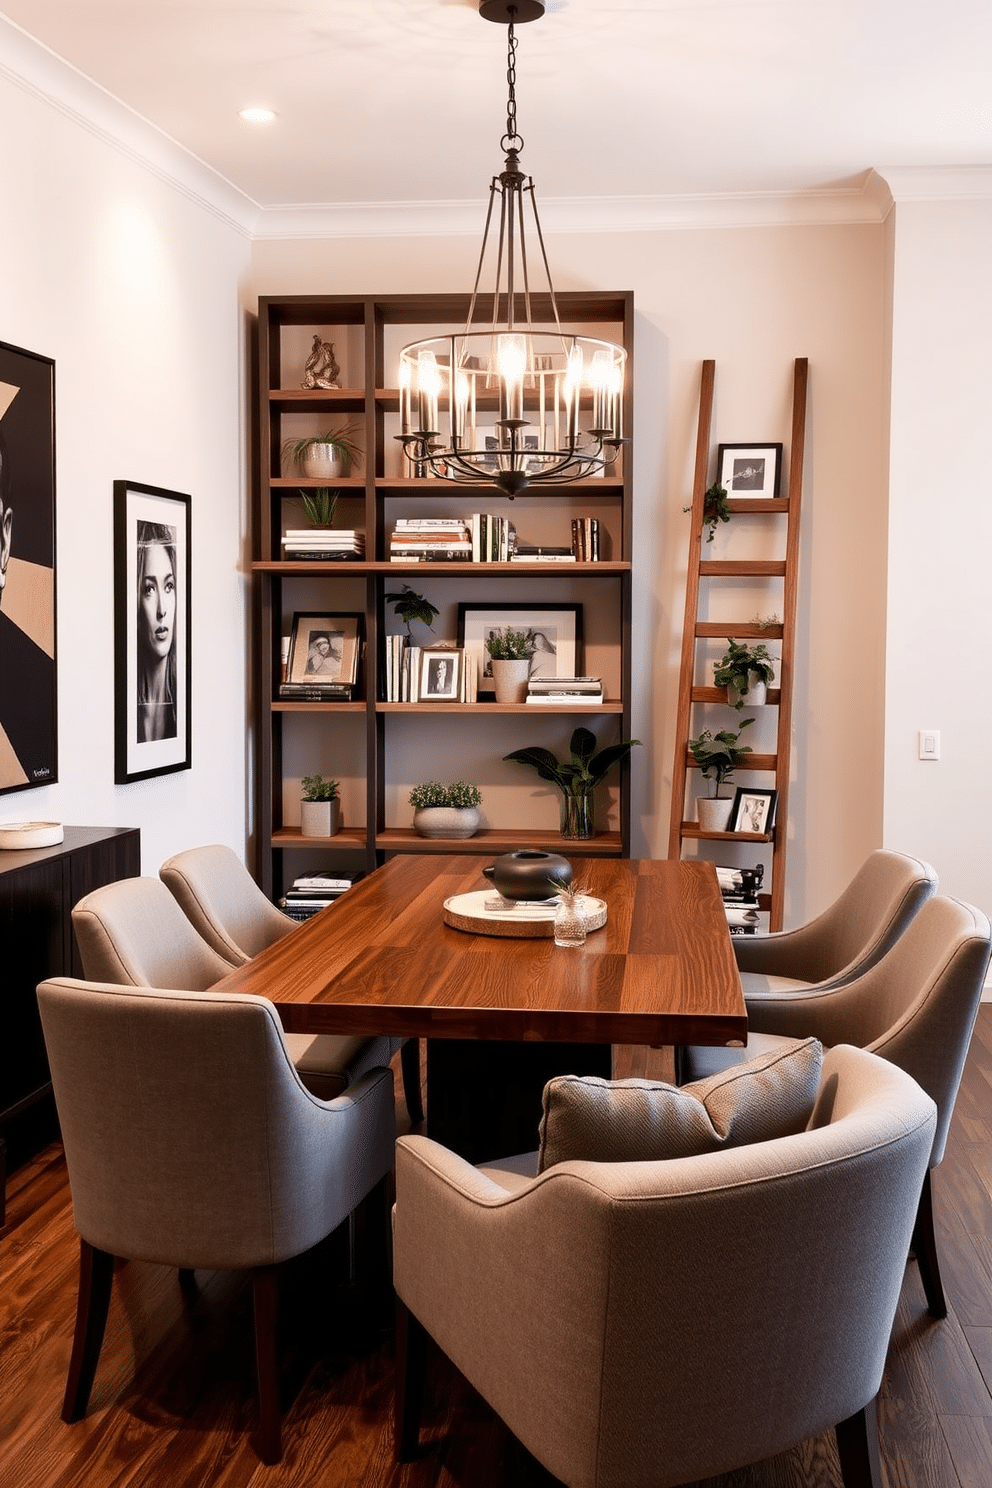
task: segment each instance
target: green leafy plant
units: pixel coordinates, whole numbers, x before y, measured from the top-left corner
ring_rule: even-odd
[[[721,786],[726,783],[745,756],[753,752],[750,746],[739,745],[739,738],[744,729],[754,723],[753,717],[741,721],[737,731],[721,730],[714,735],[710,730],[703,730],[697,738],[689,741],[688,747],[704,778],[714,777],[713,796],[717,796]]]
[[[562,762],[548,749],[541,747],[527,747],[512,752],[503,759],[531,766],[537,770],[539,776],[554,783],[564,794],[572,795],[591,791],[593,787],[605,778],[609,770],[628,756],[632,748],[642,742],[637,740],[619,742],[596,752],[596,737],[590,730],[580,726],[573,731],[569,743],[569,758]]]
[[[727,503],[727,490],[716,480],[704,493],[703,512],[704,523],[708,525],[709,529],[706,541],[713,542],[717,522],[729,522],[731,513]],[[683,512],[691,512],[692,506],[683,507]]]
[[[299,494],[306,516],[309,521],[317,525],[328,526],[333,523],[339,498],[341,492],[324,487],[319,487],[312,490],[300,489]]]
[[[433,629],[433,621],[440,611],[424,597],[411,589],[409,585],[405,584],[400,592],[386,593],[385,601],[393,604],[394,611],[406,626],[408,638],[411,634],[411,625],[414,620],[418,620],[429,629]]]
[[[457,781],[447,784],[436,781],[427,781],[414,786],[410,793],[409,800],[416,810],[438,807],[462,809],[477,807],[482,803],[482,795],[477,785],[463,781]]]
[[[735,689],[738,695],[735,707],[739,712],[743,707],[749,687],[749,673],[756,673],[759,679],[767,685],[773,681],[775,675],[774,666],[776,659],[771,656],[763,642],[752,644],[739,643],[730,636],[726,652],[714,668],[714,682],[717,687],[726,687]]]
[[[513,660],[530,659],[534,653],[533,637],[530,631],[514,629],[510,627],[494,629],[487,637],[485,641],[486,650],[493,660]]]
[[[283,458],[294,462],[298,469],[302,470],[304,459],[314,445],[329,445],[341,454],[347,462],[360,466],[362,459],[362,451],[354,439],[359,430],[358,424],[349,424],[339,430],[328,430],[324,433],[295,440],[286,440],[282,448]]]
[[[326,780],[319,774],[303,776],[301,784],[302,790],[302,799],[308,801],[330,801],[338,798],[339,792],[339,783],[334,780]]]

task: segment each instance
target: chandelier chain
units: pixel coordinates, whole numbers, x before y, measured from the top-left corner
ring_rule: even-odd
[[[508,26],[507,70],[506,75],[508,90],[506,122],[506,131],[501,140],[500,146],[504,151],[515,149],[518,153],[522,150],[524,141],[517,128],[515,87],[516,81],[516,58],[517,42],[512,19]]]

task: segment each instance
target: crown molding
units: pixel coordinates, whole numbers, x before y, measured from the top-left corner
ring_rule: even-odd
[[[878,175],[885,182],[894,202],[924,201],[985,200],[992,199],[992,165],[978,166],[912,167],[878,167]]]
[[[539,203],[543,229],[553,233],[625,233],[718,228],[879,223],[892,205],[887,188],[873,172],[866,172],[865,177],[853,185],[794,192],[695,195],[682,197],[621,197],[545,198]],[[486,202],[479,201],[387,202],[287,205],[260,209],[254,231],[256,239],[361,238],[480,235],[485,216]]]
[[[258,216],[257,204],[186,149],[8,19],[0,15],[0,77],[60,112],[74,123],[147,170],[247,238],[252,236]]]

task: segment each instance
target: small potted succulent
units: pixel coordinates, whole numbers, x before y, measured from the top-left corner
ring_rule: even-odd
[[[359,425],[350,424],[339,430],[328,430],[318,435],[305,437],[295,441],[287,440],[283,446],[283,457],[293,462],[303,476],[319,479],[338,479],[345,475],[350,465],[360,465],[362,457],[361,451],[355,440]]]
[[[333,527],[340,492],[326,487],[319,487],[311,490],[300,488],[299,495],[306,518],[314,527]]]
[[[763,706],[767,700],[767,687],[774,679],[776,658],[772,657],[762,641],[755,644],[739,643],[730,636],[724,656],[714,665],[714,685],[727,688],[727,702],[740,712],[746,701],[749,706]]]
[[[721,730],[715,734],[706,728],[698,737],[689,741],[688,747],[705,780],[713,777],[713,789],[710,797],[698,797],[696,803],[697,819],[704,832],[726,832],[733,803],[733,792],[727,793],[726,785],[734,771],[752,749],[739,743],[740,734],[755,721],[752,717],[742,720],[737,731]]]
[[[306,837],[328,838],[337,834],[341,827],[341,814],[338,781],[326,780],[319,774],[306,775],[302,778],[301,821],[301,834]]]
[[[419,835],[431,839],[467,839],[478,830],[480,818],[478,809],[482,800],[481,792],[475,784],[459,781],[446,784],[436,781],[426,781],[412,788],[409,799],[414,808],[414,828]]]
[[[533,637],[530,631],[513,629],[509,627],[496,627],[486,637],[485,646],[491,660],[491,669],[497,703],[521,703],[526,700],[528,680],[534,651]]]

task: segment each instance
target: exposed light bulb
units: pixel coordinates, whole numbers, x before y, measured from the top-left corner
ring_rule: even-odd
[[[266,124],[274,122],[277,116],[274,110],[266,106],[256,105],[244,107],[239,111],[239,118],[246,122],[256,124]]]

